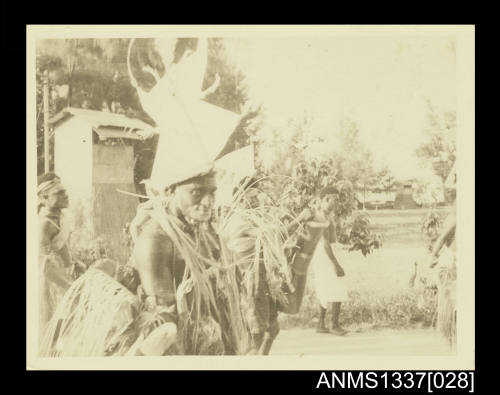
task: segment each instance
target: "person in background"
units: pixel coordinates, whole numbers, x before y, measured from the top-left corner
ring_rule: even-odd
[[[319,333],[330,333],[341,336],[348,333],[340,327],[339,320],[341,307],[341,303],[348,299],[344,270],[336,258],[330,244],[336,241],[335,226],[331,221],[330,225],[324,229],[323,234],[318,246],[315,251],[312,262],[314,270],[314,282],[316,295],[319,300],[320,308],[320,313],[317,331]],[[318,220],[327,221],[333,208],[333,194],[325,195],[321,200],[316,214]],[[328,306],[331,302],[331,328],[326,327],[325,320]]]
[[[454,164],[446,180],[444,185],[447,190],[452,192],[453,200],[452,210],[444,222],[439,236],[435,242],[431,253],[432,259],[430,267],[437,270],[438,295],[437,318],[437,328],[444,336],[452,347],[456,344],[456,280],[457,276],[456,257],[456,185],[457,181],[456,164]]]
[[[445,337],[451,346],[456,343],[456,280],[457,276],[456,259],[456,241],[455,239],[456,225],[455,204],[453,210],[444,221],[441,233],[435,243],[431,253],[432,259],[430,267],[435,268],[438,272],[438,296],[437,319],[437,328]]]
[[[280,310],[288,314],[298,314],[304,295],[308,268],[318,244],[323,237],[330,238],[328,230],[330,223],[328,216],[333,208],[333,195],[337,193],[336,187],[325,187],[320,192],[315,204],[303,210],[299,216],[299,221],[303,229],[302,233],[295,244],[290,250],[288,254],[291,263],[293,290],[288,290],[287,297],[288,303],[280,306]],[[343,275],[343,270],[334,257],[332,259],[336,270]],[[289,233],[293,233],[293,227],[289,229]]]
[[[53,173],[46,173],[38,178],[38,188],[37,192],[39,201],[38,209],[39,223],[39,277],[40,285],[39,306],[40,330],[42,334],[60,300],[72,282],[72,272],[85,270],[81,263],[73,263],[67,245],[69,234],[68,224],[62,211],[69,206],[69,199],[65,189],[59,177]]]

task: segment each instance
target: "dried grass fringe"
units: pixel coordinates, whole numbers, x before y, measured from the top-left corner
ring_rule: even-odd
[[[139,300],[117,281],[105,273],[97,269],[90,268],[87,272],[74,282],[65,294],[54,314],[40,343],[40,357],[96,356],[104,356],[110,344],[116,347],[114,353],[119,354],[125,352],[128,345],[128,337],[123,335],[133,322],[132,306],[137,306]]]
[[[437,318],[437,327],[447,340],[450,345],[452,346],[456,344],[456,287],[456,268],[441,268],[439,274],[438,295]]]

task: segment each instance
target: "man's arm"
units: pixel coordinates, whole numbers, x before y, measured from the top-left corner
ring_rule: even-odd
[[[172,267],[173,250],[171,241],[166,235],[152,234],[146,231],[141,233],[134,248],[135,266],[139,273],[142,287],[148,297],[155,296],[158,304],[169,306],[176,303],[175,290]]]
[[[329,228],[326,228],[323,232],[324,245],[325,251],[327,255],[333,263],[338,277],[341,277],[345,275],[345,273],[343,269],[335,257],[331,248],[330,241],[330,233]]]
[[[65,267],[69,267],[71,264],[71,256],[67,245],[64,245],[58,252],[62,259]]]
[[[139,273],[142,287],[147,296],[145,305],[147,310],[153,312],[157,311],[164,321],[160,326],[152,330],[142,342],[135,355],[163,355],[177,340],[177,329],[176,300],[173,268],[173,246],[171,240],[165,235],[152,228],[150,223],[140,234],[134,248],[135,266]],[[161,311],[156,310],[157,306],[162,307]],[[168,308],[167,312],[162,308]]]
[[[138,211],[136,215],[132,220],[129,225],[129,231],[134,243],[136,242],[139,236],[141,227],[146,224],[146,223],[150,218],[150,213],[143,209]]]
[[[55,226],[48,221],[41,221],[39,228],[39,242],[40,258],[45,260],[43,269],[43,273],[47,279],[63,288],[67,288],[71,285],[62,269],[51,264],[51,258],[47,256],[52,253],[51,246],[52,238],[60,231],[55,228]],[[60,257],[64,260],[63,256]]]
[[[45,255],[49,254],[51,251],[51,244],[52,240],[58,232],[55,226],[48,221],[42,220],[39,225],[39,246],[40,254]]]

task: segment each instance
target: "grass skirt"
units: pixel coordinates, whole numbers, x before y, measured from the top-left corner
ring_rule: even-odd
[[[438,295],[437,318],[437,328],[445,337],[451,346],[456,344],[456,287],[456,269],[455,258],[452,254],[452,252],[446,249],[440,259],[440,263],[438,268]]]
[[[134,325],[139,305],[139,299],[112,277],[98,269],[90,268],[87,272],[74,282],[65,294],[54,314],[43,336],[39,354],[43,357],[89,356],[122,355],[128,350],[137,337],[138,332]]]
[[[41,338],[49,323],[65,293],[66,289],[48,279],[45,273],[48,270],[58,270],[62,277],[67,277],[68,281],[70,281],[63,264],[62,260],[55,252],[48,255],[40,257],[41,263],[41,269],[39,275],[39,322],[40,336]]]

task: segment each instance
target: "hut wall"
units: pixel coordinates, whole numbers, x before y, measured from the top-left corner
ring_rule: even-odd
[[[78,243],[80,241],[85,244],[87,240],[92,238],[92,228],[93,230],[91,197],[92,191],[92,130],[89,124],[83,120],[77,117],[71,117],[66,121],[57,126],[55,131],[54,148],[54,172],[59,175],[63,184],[67,190],[69,198],[69,206],[67,213],[68,217],[72,223],[73,231],[72,240]]]
[[[139,200],[135,197],[123,194],[117,191],[118,189],[135,193],[134,178],[134,158],[133,147],[124,145],[111,146],[107,145],[95,144],[93,148],[93,207],[94,229],[95,235],[105,239],[109,244],[114,259],[124,260],[128,258],[128,253],[123,245],[123,228],[134,217]]]
[[[67,190],[70,198],[70,202],[83,199],[88,199],[91,197],[92,177],[92,130],[89,124],[77,117],[73,117],[56,128],[55,134],[54,159],[54,167],[55,173],[59,175]]]

